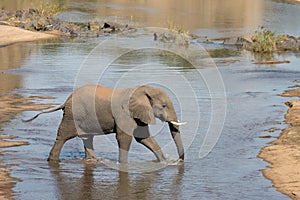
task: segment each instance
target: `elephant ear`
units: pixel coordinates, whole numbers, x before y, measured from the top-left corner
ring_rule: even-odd
[[[131,115],[134,119],[138,119],[142,122],[146,124],[155,124],[155,118],[153,110],[150,101],[151,103],[151,97],[147,94],[146,89],[146,87],[145,87],[141,86],[143,87],[138,88],[132,95],[129,102],[129,108]]]

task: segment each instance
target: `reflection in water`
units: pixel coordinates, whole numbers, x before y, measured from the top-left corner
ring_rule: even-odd
[[[61,5],[63,5],[61,0],[53,0],[49,1],[43,0],[1,0],[0,9],[8,10],[13,11],[20,9],[26,9],[35,7],[39,7],[41,4],[41,2],[45,2],[58,3]]]
[[[197,28],[203,31],[208,31],[211,37],[215,29],[221,30],[223,34],[232,35],[248,34],[256,30],[258,26],[265,26],[283,34],[286,33],[294,35],[299,35],[298,20],[299,22],[299,6],[295,6],[284,3],[280,0],[268,0],[264,1],[258,0],[222,0],[212,0],[208,1],[204,0],[188,0],[184,1],[174,0],[168,0],[162,1],[158,0],[144,1],[110,0],[88,0],[84,1],[76,0],[55,0],[47,2],[56,3],[68,9],[68,11],[58,16],[64,19],[76,21],[80,21],[93,20],[93,21],[102,20],[114,21],[126,23],[131,23],[135,26],[150,26],[167,27],[169,21],[185,29],[198,32]],[[0,8],[11,10],[22,9],[32,7],[40,7],[41,0],[2,0],[0,6]]]
[[[180,1],[168,0],[162,1],[158,0],[146,1],[137,1],[115,0],[110,1],[98,0],[99,1],[86,2],[82,3],[78,2],[71,4],[74,8],[81,12],[91,12],[97,16],[118,16],[114,19],[120,20],[124,19],[128,20],[129,19],[135,22],[145,24],[149,26],[153,26],[166,27],[169,20],[181,26],[186,29],[191,30],[197,28],[208,28],[212,27],[219,28],[217,27],[228,28],[245,28],[257,27],[261,22],[261,18],[263,6],[263,1],[257,0],[246,0],[242,1],[236,0],[228,0],[224,1],[214,0],[210,1],[202,0],[194,0]]]
[[[227,1],[213,0],[209,1],[203,0],[192,0],[182,1],[166,0],[138,1],[116,0],[92,0],[88,1],[70,0],[56,0],[55,2],[72,10],[68,16],[74,20],[82,20],[82,18],[90,18],[91,13],[95,18],[123,21],[121,20],[130,21],[139,24],[145,24],[148,26],[153,26],[166,27],[169,20],[181,26],[186,29],[191,30],[199,28],[216,28],[220,27],[225,28],[256,28],[257,26],[262,24],[262,12],[264,5],[264,1],[258,0],[225,0]],[[30,1],[13,0],[15,1],[4,0],[2,4],[2,8],[11,10],[32,7],[41,2],[40,0]]]
[[[27,45],[13,45],[1,48],[0,49],[0,59],[1,61],[0,70],[5,70],[15,68],[19,68],[26,58],[30,55],[32,51],[32,47],[31,47]]]
[[[0,71],[0,95],[4,93],[9,92],[17,88],[20,88],[21,86],[21,80],[22,80],[20,75],[11,74],[7,74],[3,72],[2,74]]]
[[[77,199],[75,200],[87,199],[91,200],[96,199],[160,199],[166,197],[173,199],[178,199],[182,186],[182,178],[184,174],[184,165],[178,165],[177,169],[173,167],[169,167],[163,170],[170,172],[169,176],[163,175],[158,171],[146,173],[130,173],[119,171],[111,170],[96,164],[84,164],[81,169],[64,169],[58,164],[49,164],[52,170],[52,174],[56,181],[57,199]],[[169,178],[169,180],[162,180],[165,178]]]
[[[4,71],[1,73],[2,70],[14,69],[15,68],[20,68],[20,67],[27,57],[29,57],[32,51],[32,47],[24,45],[13,45],[6,47],[0,48],[0,59],[1,63],[0,68],[0,93],[7,92],[9,92],[17,88],[21,88],[21,75],[11,74],[5,73]]]
[[[208,50],[208,52],[211,58],[225,58],[237,56],[240,54],[241,54],[241,52],[234,49],[222,48],[217,48],[219,49],[214,49]]]

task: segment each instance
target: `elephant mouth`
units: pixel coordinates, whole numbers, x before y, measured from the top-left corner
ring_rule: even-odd
[[[162,116],[158,116],[157,118],[162,122],[166,122],[166,119]]]

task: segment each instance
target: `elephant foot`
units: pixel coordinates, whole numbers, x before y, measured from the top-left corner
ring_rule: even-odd
[[[176,160],[170,160],[166,163],[170,166],[175,165],[183,165],[184,164],[184,160],[183,160],[180,158]]]
[[[59,163],[61,161],[58,159],[50,158],[50,156],[47,160],[48,162],[55,163]]]
[[[84,162],[88,164],[93,163],[97,163],[98,161],[98,159],[96,158],[86,158],[85,157]]]
[[[157,161],[160,165],[167,166],[168,165],[168,161],[166,159],[164,160],[157,160]]]

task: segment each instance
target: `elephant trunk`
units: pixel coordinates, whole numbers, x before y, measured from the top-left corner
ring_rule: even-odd
[[[179,126],[174,124],[175,123],[169,122],[168,121],[170,131],[173,139],[176,145],[178,153],[180,159],[184,160],[184,149],[182,141],[181,136],[179,129]]]

